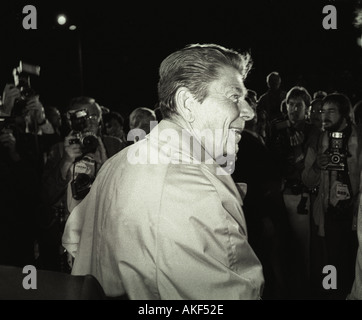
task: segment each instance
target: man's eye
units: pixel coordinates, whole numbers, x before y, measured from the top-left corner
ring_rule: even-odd
[[[239,100],[240,96],[238,95],[233,95],[230,97],[233,102],[237,103]]]

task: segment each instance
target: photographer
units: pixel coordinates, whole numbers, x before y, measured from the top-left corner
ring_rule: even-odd
[[[318,190],[313,206],[313,212],[312,231],[323,240],[326,257],[325,261],[321,261],[317,272],[321,274],[323,265],[333,265],[337,271],[337,289],[327,291],[322,289],[322,276],[316,280],[317,289],[322,296],[333,299],[345,299],[352,286],[357,248],[356,222],[357,212],[357,199],[360,176],[359,166],[361,139],[352,120],[352,110],[349,98],[340,92],[327,95],[323,100],[321,112],[324,131],[320,136],[316,145],[310,145],[305,158],[305,168],[302,174],[303,181],[307,186]],[[325,253],[321,251],[315,256],[321,256]]]
[[[36,169],[40,178],[46,159],[47,151],[53,143],[56,135],[53,127],[46,117],[43,105],[39,98],[39,96],[31,86],[30,81],[31,77],[39,76],[39,67],[20,62],[19,66],[13,70],[14,82],[6,84],[3,91],[1,108],[0,109],[0,116],[5,116],[12,117],[15,121],[15,126],[18,134],[17,141],[17,145],[25,151],[36,160]]]
[[[54,145],[51,149],[43,174],[41,196],[42,204],[40,220],[41,231],[40,250],[41,264],[44,269],[62,270],[59,251],[63,226],[70,212],[87,194],[96,175],[100,168],[107,159],[122,149],[124,145],[119,138],[101,135],[102,113],[100,106],[91,97],[77,97],[72,99],[67,110],[68,119],[71,130],[64,140]]]
[[[306,150],[306,144],[310,135],[311,126],[306,120],[306,112],[311,100],[310,93],[303,87],[295,86],[288,91],[285,102],[287,114],[276,119],[271,122],[271,136],[268,145],[272,153],[276,160],[275,170],[278,170],[283,180],[282,190],[283,192],[283,198],[287,211],[287,217],[291,230],[291,238],[289,242],[291,253],[291,262],[293,266],[293,272],[296,280],[293,287],[295,298],[300,299],[308,298],[309,294],[308,282],[309,272],[309,217],[307,208],[309,200],[308,190],[302,181],[301,174],[304,167],[304,158]]]
[[[30,146],[25,149],[23,136],[19,131],[15,122],[15,118],[4,114],[11,113],[11,103],[6,102],[5,105],[8,109],[1,114],[0,119],[0,199],[1,205],[0,216],[1,220],[0,227],[0,264],[24,267],[25,265],[34,264],[34,242],[36,237],[35,232],[35,215],[38,202],[39,178],[34,159]]]

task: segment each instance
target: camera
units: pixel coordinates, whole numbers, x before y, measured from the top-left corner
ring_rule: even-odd
[[[327,153],[329,156],[329,161],[326,167],[327,170],[332,170],[343,171],[345,168],[345,160],[347,155],[346,148],[344,145],[343,133],[341,132],[330,132],[329,135],[329,148],[327,149]]]
[[[98,139],[96,135],[94,133],[90,132],[78,132],[80,133],[76,133],[76,139],[71,139],[69,140],[69,144],[80,144],[84,150],[84,153],[94,153],[96,150],[98,146]]]
[[[75,179],[71,182],[71,186],[72,194],[73,198],[77,200],[82,200],[89,193],[91,186],[94,181],[94,176],[86,174],[87,173],[79,173]]]
[[[84,153],[95,152],[98,146],[98,140],[97,135],[91,132],[86,130],[87,128],[87,120],[89,119],[89,115],[87,109],[82,109],[73,112],[69,112],[70,121],[71,125],[71,128],[74,132],[76,139],[69,140],[69,144],[73,144],[77,143],[81,145],[84,150]]]
[[[31,77],[38,76],[40,75],[40,66],[28,64],[20,61],[18,67],[13,69],[13,73],[14,83],[16,87],[20,90],[20,97],[15,100],[12,112],[12,115],[17,116],[21,116],[25,113],[26,109],[25,108],[28,100],[36,95],[36,92],[32,88],[30,83]]]

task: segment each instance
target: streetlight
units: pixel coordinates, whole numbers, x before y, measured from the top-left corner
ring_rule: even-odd
[[[57,19],[57,23],[60,25],[64,25],[67,21],[66,16],[63,14],[59,14],[61,15],[58,15]]]
[[[76,31],[77,41],[78,60],[79,70],[80,91],[80,95],[83,95],[84,90],[83,69],[82,47],[80,30],[79,26],[78,26],[74,24],[69,24],[66,16],[67,15],[61,14],[60,13],[57,17],[57,23],[62,26],[67,26],[68,24],[68,29],[73,32]]]

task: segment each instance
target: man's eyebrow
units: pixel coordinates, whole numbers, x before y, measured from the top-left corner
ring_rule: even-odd
[[[243,88],[235,86],[231,86],[230,89],[231,90],[232,90],[236,91],[241,94],[245,94],[246,92],[247,91]]]
[[[245,96],[247,92],[245,88],[242,88],[238,86],[230,86],[228,90],[226,91],[231,92],[237,92],[241,97],[245,97]]]

